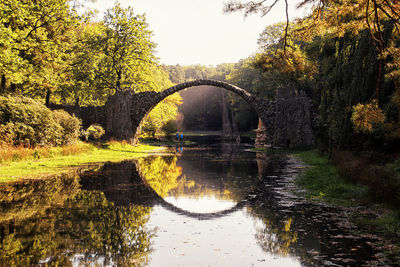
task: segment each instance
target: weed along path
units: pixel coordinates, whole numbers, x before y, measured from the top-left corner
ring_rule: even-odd
[[[5,160],[7,151],[2,151],[2,161],[0,165],[0,182],[8,182],[25,178],[40,178],[57,175],[76,170],[85,166],[92,165],[97,163],[112,162],[116,162],[129,159],[134,159],[148,155],[148,153],[158,151],[164,149],[161,147],[141,144],[137,146],[132,146],[128,144],[119,142],[111,142],[100,145],[96,145],[84,143],[80,143],[73,145],[55,148],[31,150],[16,149],[12,151],[8,151],[9,156],[9,160]]]

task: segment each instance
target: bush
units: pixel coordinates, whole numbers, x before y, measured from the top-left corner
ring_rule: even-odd
[[[177,124],[175,120],[170,120],[168,121],[163,125],[162,130],[167,136],[169,136],[174,133],[178,130]]]
[[[86,131],[87,131],[89,138],[96,140],[101,138],[105,133],[105,131],[100,125],[94,124],[88,127]]]
[[[56,121],[63,129],[62,144],[68,144],[72,143],[78,139],[79,135],[79,131],[81,126],[81,122],[77,117],[76,119],[75,115],[71,116],[70,114],[63,110],[55,110],[54,112],[53,110],[53,115]]]
[[[382,164],[370,159],[363,158],[355,155],[349,151],[335,151],[332,156],[333,163],[335,164],[341,176],[346,177],[354,183],[362,184],[367,186],[371,195],[377,199],[392,203],[399,205],[400,203],[400,174],[398,171],[398,160],[390,164]]]
[[[26,147],[34,147],[40,145],[62,145],[73,141],[75,135],[75,131],[78,131],[80,124],[79,120],[66,113],[58,111],[54,112],[41,103],[32,99],[25,97],[20,97],[4,96],[0,98],[0,138],[3,143],[15,145],[22,145]]]
[[[35,136],[35,132],[34,128],[30,126],[20,122],[9,122],[3,125],[0,125],[0,137],[3,143],[11,144],[16,145],[21,145],[27,147],[31,147],[35,146],[35,142],[38,138]]]

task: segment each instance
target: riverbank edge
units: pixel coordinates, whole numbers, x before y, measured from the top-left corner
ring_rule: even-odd
[[[36,158],[31,158],[2,162],[0,165],[0,183],[12,182],[27,179],[39,179],[51,176],[55,176],[75,171],[81,168],[86,168],[108,162],[116,162],[124,160],[135,159],[149,155],[165,149],[164,147],[143,144],[139,144],[135,146],[129,144],[125,142],[119,142],[114,141],[103,143],[80,143],[75,147],[82,148],[75,151],[66,151],[62,147],[56,148],[50,148],[50,154],[43,156],[43,155]]]
[[[349,220],[356,225],[362,234],[372,234],[383,237],[377,245],[381,248],[386,257],[396,264],[400,264],[400,209],[384,203],[379,203],[368,194],[369,188],[363,185],[353,183],[344,177],[340,176],[338,170],[327,156],[321,155],[314,149],[303,150],[291,149],[281,149],[257,148],[251,150],[254,152],[263,152],[275,154],[284,154],[295,158],[303,165],[302,170],[296,178],[295,183],[299,189],[295,193],[313,202],[338,207],[346,210],[349,215]]]

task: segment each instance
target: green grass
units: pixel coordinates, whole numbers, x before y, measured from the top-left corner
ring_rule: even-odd
[[[300,187],[306,189],[306,197],[327,203],[347,207],[354,207],[352,217],[354,222],[368,233],[374,233],[385,237],[381,243],[384,248],[384,253],[391,257],[399,255],[400,250],[400,246],[395,244],[400,244],[400,211],[399,207],[394,207],[384,203],[377,203],[375,199],[368,193],[368,187],[354,184],[349,181],[345,178],[340,176],[336,168],[328,158],[327,156],[321,156],[314,150],[302,151],[291,153],[296,156],[308,166],[304,173],[300,175],[296,182]]]
[[[100,147],[90,144],[84,144],[91,147],[83,152],[78,154],[67,155],[59,153],[53,151],[48,157],[37,159],[31,159],[7,162],[0,163],[0,182],[7,182],[17,180],[23,178],[38,178],[51,175],[56,175],[74,170],[82,166],[89,165],[102,162],[111,161],[115,162],[130,159],[138,158],[146,155],[146,152],[157,150],[161,149],[158,147],[141,144],[137,146],[116,142],[111,142]]]
[[[244,136],[252,138],[256,138],[256,133],[253,129],[252,131],[242,132],[241,131],[240,136]]]
[[[291,153],[293,155],[297,157],[308,166],[307,167],[306,171],[300,175],[296,181],[296,184],[302,188],[306,189],[305,196],[308,198],[321,200],[325,202],[345,206],[350,206],[358,203],[362,199],[366,197],[368,189],[364,186],[354,184],[340,176],[336,168],[327,157],[319,155],[316,150],[308,150],[306,151],[299,151]]]
[[[388,236],[393,235],[395,233],[399,239],[400,237],[400,208],[390,210],[386,208],[388,207],[383,206],[379,208],[377,206],[376,209],[379,210],[380,217],[379,215],[377,218],[371,219],[359,219],[359,224],[363,224],[363,225],[372,227],[377,228],[385,235]]]
[[[222,134],[221,131],[184,131],[183,133],[184,137],[187,136],[203,136],[216,135],[220,135]]]
[[[282,148],[275,148],[259,147],[255,147],[250,149],[249,150],[249,151],[254,152],[265,152],[269,154],[295,154],[299,153],[303,151],[309,151],[307,150],[298,149]]]
[[[144,138],[139,141],[143,144],[145,144],[155,146],[169,146],[182,145],[186,146],[194,144],[194,143],[188,140],[181,141],[177,141],[173,139],[170,140],[166,139],[166,140],[150,138]]]
[[[360,227],[359,230],[367,234],[374,234],[385,237],[379,242],[379,246],[384,247],[383,252],[388,258],[397,259],[400,252],[400,216],[400,209],[383,203],[377,203],[375,199],[368,193],[368,187],[354,184],[344,177],[340,176],[337,169],[332,163],[327,156],[319,155],[316,150],[305,150],[271,149],[259,148],[261,149],[253,149],[254,153],[264,151],[268,153],[279,154],[289,154],[294,156],[301,160],[306,166],[305,170],[299,176],[296,180],[296,184],[305,191],[300,193],[311,200],[344,207],[349,207],[352,211],[352,221]],[[393,168],[397,167],[396,163]]]

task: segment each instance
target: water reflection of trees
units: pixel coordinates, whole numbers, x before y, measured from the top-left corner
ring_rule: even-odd
[[[176,165],[177,160],[177,156],[150,156],[138,160],[139,167],[141,176],[151,187],[158,195],[162,197],[166,197],[169,191],[173,189],[178,187],[179,183],[178,177],[182,174],[182,168]]]
[[[150,251],[150,240],[155,230],[150,230],[145,227],[151,208],[133,205],[117,207],[106,199],[102,192],[94,191],[79,190],[78,176],[56,179],[8,184],[0,186],[0,249],[1,253],[0,261],[3,266],[25,266],[43,264],[66,266],[72,265],[72,261],[78,261],[83,265],[96,263],[122,265],[144,265],[147,261],[147,257]]]
[[[163,197],[169,196],[180,197],[190,196],[191,198],[210,197],[214,197],[218,199],[232,200],[239,201],[247,196],[248,193],[255,188],[258,180],[248,173],[254,172],[254,166],[239,161],[235,162],[231,159],[227,160],[221,158],[221,155],[217,155],[208,151],[201,152],[197,151],[192,155],[196,158],[192,158],[190,152],[185,151],[185,155],[178,158],[175,156],[154,156],[143,158],[138,161],[138,168],[143,180],[160,196]]]
[[[355,258],[368,260],[369,255],[360,255],[367,250],[351,251],[358,244],[343,238],[343,230],[338,227],[333,218],[339,216],[336,210],[326,207],[314,206],[283,194],[285,183],[281,172],[283,159],[278,155],[252,157],[232,156],[227,160],[220,155],[204,151],[204,153],[187,153],[178,159],[174,156],[163,157],[155,156],[142,159],[137,163],[130,161],[106,164],[100,169],[101,173],[93,173],[81,176],[62,177],[37,181],[30,181],[0,185],[0,265],[9,266],[25,266],[42,264],[68,266],[72,264],[72,260],[83,265],[107,264],[122,265],[145,265],[151,249],[150,241],[155,231],[146,227],[151,207],[157,202],[149,200],[157,196],[149,189],[148,184],[161,196],[212,196],[239,201],[245,199],[247,204],[246,210],[256,221],[256,238],[261,248],[265,251],[279,256],[294,255],[299,258],[303,265],[323,265],[321,259],[332,258],[340,251],[344,256],[353,253]],[[360,239],[358,245],[364,246],[365,241]],[[339,261],[333,263],[347,265]]]
[[[263,222],[263,226],[257,229],[256,238],[259,244],[264,251],[276,255],[282,256],[286,256],[290,254],[292,245],[297,242],[297,234],[296,229],[292,228],[293,219],[289,218],[285,221],[280,223],[277,225],[273,222],[268,220],[264,218]]]
[[[204,196],[239,201],[248,198],[249,194],[254,196],[248,200],[247,212],[263,223],[257,225],[256,238],[262,249],[266,252],[281,256],[286,256],[293,253],[298,239],[298,234],[295,223],[295,219],[290,217],[276,209],[278,199],[273,191],[264,187],[263,176],[276,174],[283,162],[282,155],[258,155],[255,160],[254,155],[247,158],[235,156],[230,153],[219,154],[206,150],[204,151],[197,151],[192,154],[187,150],[183,156],[178,158],[174,156],[153,156],[142,159],[138,162],[141,175],[154,190],[162,197],[166,196],[199,198]]]
[[[285,167],[287,161],[284,155],[257,155],[257,161],[259,165],[259,170],[263,170],[261,181],[255,192],[256,197],[250,200],[247,211],[254,217],[259,219],[262,223],[256,230],[256,238],[260,246],[265,251],[277,255],[284,256],[290,254],[296,256],[304,266],[313,266],[330,265],[345,266],[356,262],[360,265],[369,265],[368,261],[372,259],[372,249],[367,243],[372,239],[356,237],[352,232],[356,229],[351,229],[343,216],[343,211],[336,208],[311,203],[290,193],[290,187],[294,185],[290,182],[297,167],[295,163],[290,169]],[[260,160],[265,158],[267,162]]]

